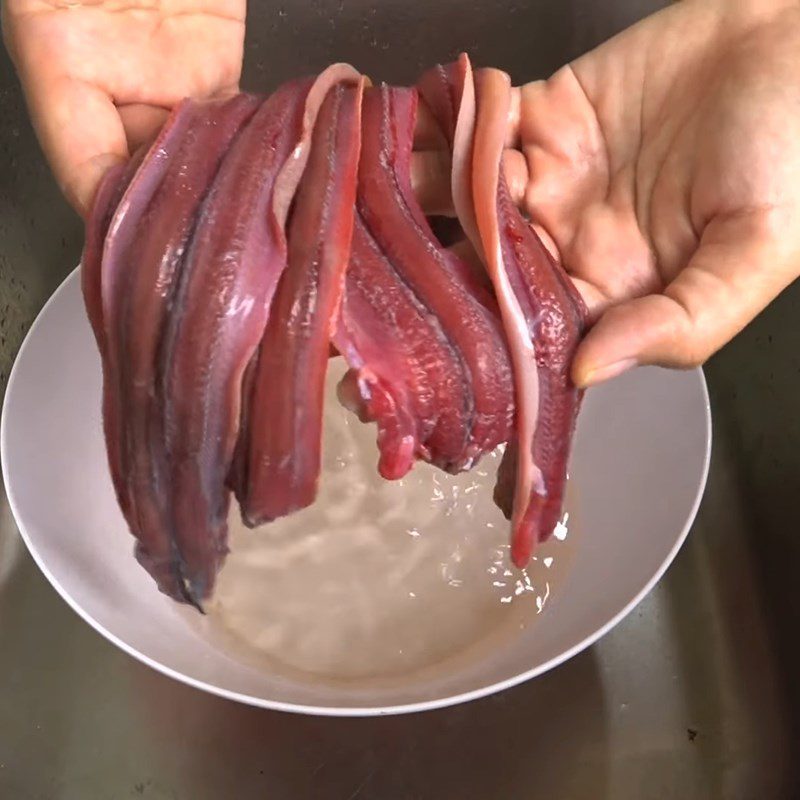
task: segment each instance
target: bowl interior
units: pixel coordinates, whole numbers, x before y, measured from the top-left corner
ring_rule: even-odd
[[[391,713],[440,706],[499,690],[542,672],[581,650],[608,630],[643,597],[670,563],[693,521],[706,478],[710,448],[710,417],[703,373],[642,368],[587,394],[578,429],[570,470],[572,490],[568,503],[574,544],[568,575],[534,622],[469,658],[452,659],[436,669],[412,671],[392,681],[333,681],[309,679],[254,664],[212,638],[181,609],[160,594],[132,557],[132,542],[115,501],[107,470],[100,420],[100,364],[82,306],[77,271],[66,280],[46,306],[26,339],[9,382],[2,419],[2,462],[9,499],[24,540],[46,576],[72,607],[105,636],[135,657],[174,677],[212,692],[264,707],[329,714]],[[494,475],[489,475],[480,491],[490,491]]]

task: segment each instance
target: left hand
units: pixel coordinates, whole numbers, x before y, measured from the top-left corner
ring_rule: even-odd
[[[246,0],[3,0],[3,30],[7,48],[18,70],[37,134],[63,192],[82,215],[88,213],[99,179],[112,164],[128,158],[130,152],[159,129],[172,106],[186,96],[201,98],[228,94],[237,91],[242,63]]]

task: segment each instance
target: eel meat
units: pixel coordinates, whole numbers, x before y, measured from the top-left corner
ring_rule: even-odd
[[[382,86],[368,89],[364,96],[362,144],[358,183],[357,215],[339,327],[334,342],[351,367],[340,390],[344,400],[364,419],[377,421],[381,475],[392,480],[403,476],[418,457],[453,473],[471,468],[482,455],[508,439],[513,418],[513,398],[510,360],[495,301],[466,263],[438,241],[411,189],[410,166],[417,107],[416,89]]]
[[[465,232],[479,248],[494,286],[512,356],[516,404],[515,429],[499,471],[495,499],[512,521],[512,559],[519,568],[527,565],[537,542],[549,537],[561,515],[571,441],[582,396],[570,379],[571,361],[586,324],[587,309],[563,268],[557,263],[511,199],[501,167],[512,85],[507,74],[495,69],[482,70],[474,77],[466,54],[455,63],[434,68],[422,77],[419,87],[452,146],[452,189],[454,204]]]

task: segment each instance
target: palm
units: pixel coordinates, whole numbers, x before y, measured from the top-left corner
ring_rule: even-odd
[[[241,70],[245,0],[177,0],[173,2],[145,0],[124,3],[107,0],[86,4],[32,0],[10,0],[4,8],[6,34],[10,50],[19,67],[39,135],[63,185],[78,181],[78,194],[84,194],[80,168],[98,156],[126,157],[128,140],[135,142],[160,124],[167,109],[186,96],[204,97],[235,90]]]
[[[792,222],[800,208],[800,112],[797,108],[796,74],[800,73],[800,14],[791,9],[767,22],[721,15],[712,3],[684,2],[642,22],[559,72],[548,81],[522,86],[518,146],[523,156],[509,157],[510,171],[527,213],[551,236],[567,269],[596,313],[633,297],[642,299],[607,312],[578,357],[590,361],[608,361],[631,347],[652,348],[644,360],[690,364],[702,361],[749,320],[795,276],[800,239]],[[695,333],[678,354],[674,345],[690,327]]]

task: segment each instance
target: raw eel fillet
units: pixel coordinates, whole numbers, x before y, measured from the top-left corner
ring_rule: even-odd
[[[198,210],[231,142],[258,105],[258,99],[243,95],[227,102],[202,104],[186,101],[178,107],[130,180],[109,224],[100,271],[104,344],[100,347],[105,365],[105,390],[104,413],[109,455],[123,513],[137,541],[137,557],[153,576],[163,591],[176,599],[198,603],[192,592],[188,566],[176,536],[163,415],[163,388],[160,382],[163,333],[171,312]]]
[[[452,187],[455,206],[463,227],[483,254],[499,302],[513,361],[516,404],[516,426],[499,471],[495,499],[512,521],[512,559],[517,566],[526,566],[537,542],[550,536],[561,514],[570,446],[582,394],[570,380],[570,364],[586,323],[586,309],[574,286],[512,201],[500,168],[510,99],[510,79],[497,69],[479,72],[476,86],[467,56],[462,56],[456,64],[435,68],[422,78],[421,89],[453,147]]]
[[[210,594],[216,574],[227,551],[228,481],[241,425],[243,405],[243,376],[262,339],[273,296],[286,264],[285,222],[308,156],[310,136],[318,110],[328,90],[340,79],[343,68],[331,67],[314,80],[300,80],[284,85],[265,101],[230,148],[201,209],[163,341],[161,363],[164,436],[169,467],[169,494],[172,505],[172,529],[188,594],[199,601]]]
[[[313,132],[309,158],[295,201],[295,210],[288,226],[288,263],[279,284],[261,346],[249,401],[248,426],[242,446],[246,449],[246,474],[241,502],[244,520],[251,525],[259,525],[307,506],[315,499],[321,464],[322,419],[325,382],[331,336],[339,306],[350,248],[360,141],[360,116],[362,87],[352,88],[340,84],[328,93],[320,109]]]
[[[117,501],[123,513],[127,516],[128,505],[120,468],[119,436],[115,424],[115,414],[111,412],[116,402],[116,393],[112,384],[106,352],[106,337],[103,318],[101,274],[104,243],[111,220],[118,204],[140,163],[146,149],[142,148],[128,164],[112,167],[104,176],[96,193],[86,226],[84,246],[81,261],[81,287],[87,314],[101,358],[103,373],[103,420],[109,469]]]
[[[365,92],[362,115],[362,146],[359,167],[357,211],[340,321],[334,342],[351,367],[340,389],[341,398],[365,420],[377,421],[381,474],[390,480],[402,477],[419,457],[453,473],[472,467],[481,456],[509,438],[514,409],[510,360],[495,302],[466,263],[438,242],[410,187],[410,163],[417,104],[416,90],[383,86]]]
[[[561,513],[569,448],[581,395],[569,380],[570,365],[584,325],[585,308],[569,280],[511,201],[500,168],[510,93],[508,75],[488,69],[475,80],[466,56],[455,64],[428,71],[419,86],[452,149],[452,192],[458,223],[431,227],[411,188],[410,165],[419,96],[417,89],[382,86],[365,90],[363,78],[350,66],[336,63],[315,78],[286,83],[268,98],[242,94],[225,101],[179,103],[154,141],[103,180],[87,225],[81,287],[103,365],[103,415],[110,471],[120,507],[135,538],[137,558],[168,596],[202,610],[227,551],[227,519],[232,490],[247,524],[255,527],[313,503],[320,473],[325,373],[332,346],[350,367],[339,388],[340,399],[364,421],[376,422],[380,473],[388,479],[402,478],[419,458],[453,473],[472,468],[484,454],[508,442],[495,490],[498,503],[512,519],[512,558],[523,567],[538,540],[550,535]]]
[[[104,365],[104,422],[110,468],[120,506],[137,541],[136,556],[165,594],[198,607],[208,597],[227,549],[228,480],[242,417],[242,378],[262,339],[275,289],[286,266],[286,223],[308,156],[317,114],[329,91],[342,81],[359,82],[358,72],[345,65],[334,65],[316,78],[287,83],[267,99],[243,94],[224,102],[180,103],[152,145],[125,168],[112,171],[102,183],[88,224],[82,276],[87,309]],[[355,175],[356,150],[351,171]]]

